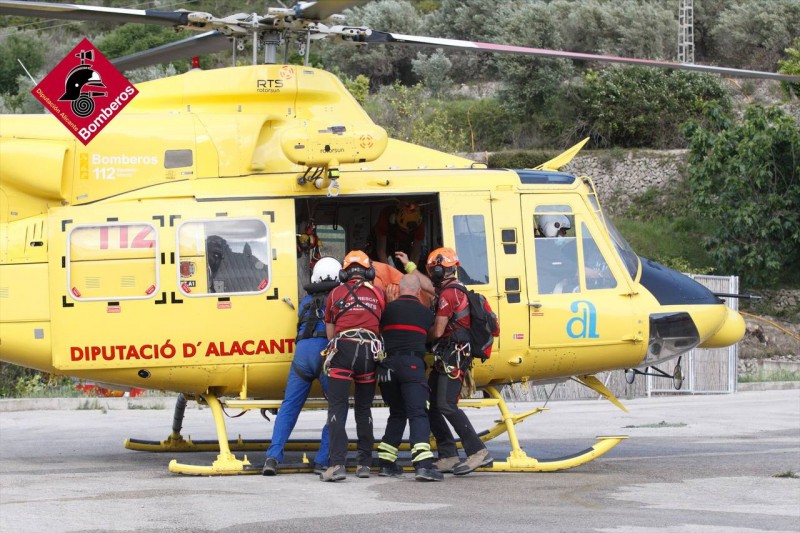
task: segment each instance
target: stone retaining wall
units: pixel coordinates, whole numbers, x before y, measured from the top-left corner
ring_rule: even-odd
[[[640,196],[652,188],[660,189],[669,186],[677,187],[685,178],[687,150],[653,151],[636,150],[627,152],[614,150],[581,153],[561,170],[578,175],[591,177],[596,187],[602,205],[610,212],[614,213],[626,208],[633,198]]]

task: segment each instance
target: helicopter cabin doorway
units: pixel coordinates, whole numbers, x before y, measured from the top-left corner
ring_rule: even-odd
[[[348,250],[363,249],[374,261],[379,258],[377,227],[389,215],[389,224],[405,223],[409,220],[391,220],[391,215],[407,203],[414,203],[418,214],[411,217],[422,226],[418,265],[421,272],[425,273],[424,264],[429,253],[442,246],[453,248],[459,257],[458,279],[471,289],[481,293],[487,298],[498,316],[519,314],[524,308],[521,298],[520,271],[524,269],[522,254],[503,256],[503,273],[506,289],[502,296],[498,296],[498,271],[493,224],[498,223],[516,226],[519,219],[518,198],[515,209],[510,198],[500,201],[503,214],[498,221],[488,191],[451,191],[434,194],[321,198],[300,198],[295,200],[299,299],[305,296],[304,284],[309,283],[313,259],[318,256],[332,256],[341,261]],[[524,349],[525,335],[517,335],[510,347]],[[501,337],[495,340],[495,349],[500,349],[501,342],[507,342],[512,335],[508,333],[504,338],[501,327]]]
[[[359,249],[368,254],[372,260],[389,263],[402,271],[402,265],[393,265],[392,250],[399,249],[406,251],[410,257],[417,255],[417,263],[421,268],[429,252],[442,244],[442,230],[438,194],[419,194],[413,195],[371,196],[323,198],[300,198],[296,200],[296,229],[299,299],[305,295],[304,285],[309,283],[312,266],[319,257],[330,256],[341,262],[348,251]],[[416,248],[405,248],[406,240],[405,236],[416,242]]]

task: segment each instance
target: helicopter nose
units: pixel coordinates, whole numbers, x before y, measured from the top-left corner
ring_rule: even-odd
[[[741,315],[737,312],[730,308],[727,308],[727,314],[719,330],[699,345],[702,348],[722,348],[732,345],[741,340],[745,332],[745,322]]]

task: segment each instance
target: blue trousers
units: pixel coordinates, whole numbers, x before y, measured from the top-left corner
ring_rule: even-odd
[[[265,455],[276,459],[279,463],[283,462],[283,454],[285,445],[298,420],[299,414],[310,392],[314,379],[319,379],[323,390],[327,394],[328,389],[327,378],[322,372],[323,359],[320,354],[327,344],[327,339],[323,337],[300,340],[296,345],[296,350],[287,381],[284,399],[276,417],[272,435],[271,444]],[[314,459],[315,463],[324,466],[329,466],[329,433],[327,423],[322,431],[319,449]]]

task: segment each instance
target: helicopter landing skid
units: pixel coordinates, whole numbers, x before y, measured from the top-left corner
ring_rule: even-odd
[[[245,454],[243,460],[239,460],[232,454],[228,444],[227,431],[225,425],[224,416],[220,402],[214,394],[201,395],[212,411],[219,441],[219,453],[216,460],[210,466],[190,465],[179,463],[173,459],[169,464],[169,472],[193,475],[235,475],[243,473],[246,467],[251,466]]]
[[[478,471],[506,472],[544,472],[562,470],[576,467],[591,461],[605,454],[628,436],[603,436],[597,437],[598,441],[593,446],[578,453],[559,458],[544,460],[538,460],[528,455],[520,446],[514,426],[526,417],[544,410],[539,409],[520,415],[513,415],[509,412],[506,402],[494,387],[487,387],[483,389],[496,401],[501,414],[501,420],[496,427],[501,424],[505,426],[504,431],[507,432],[512,449],[506,461],[495,461],[491,468],[479,468]]]
[[[217,429],[218,442],[185,440],[180,434],[179,411],[181,420],[185,402],[178,401],[176,408],[176,423],[173,427],[173,434],[164,442],[127,440],[126,448],[150,451],[219,451],[217,458],[210,466],[188,465],[172,460],[169,465],[169,472],[193,475],[220,475],[261,474],[260,469],[252,466],[245,455],[243,460],[236,459],[231,450],[265,450],[269,443],[265,441],[228,440],[221,403],[214,394],[201,395],[211,409]],[[568,469],[584,464],[605,454],[627,437],[623,436],[601,436],[593,446],[575,454],[553,459],[541,460],[531,457],[520,447],[514,426],[530,416],[542,412],[546,408],[539,408],[519,414],[511,414],[506,403],[495,387],[486,387],[489,398],[463,400],[459,405],[479,408],[495,406],[500,410],[501,418],[494,426],[478,435],[484,443],[507,432],[512,449],[506,461],[495,461],[491,467],[477,469],[481,471],[508,472],[541,472]],[[302,463],[281,466],[281,473],[312,472],[312,466],[304,455]],[[287,449],[311,451],[318,447],[318,441],[294,441],[292,448],[287,445]],[[226,405],[248,409],[260,406],[258,402],[251,401],[227,400]],[[409,450],[409,442],[403,442],[400,449]],[[350,448],[354,449],[355,443],[351,441]]]

